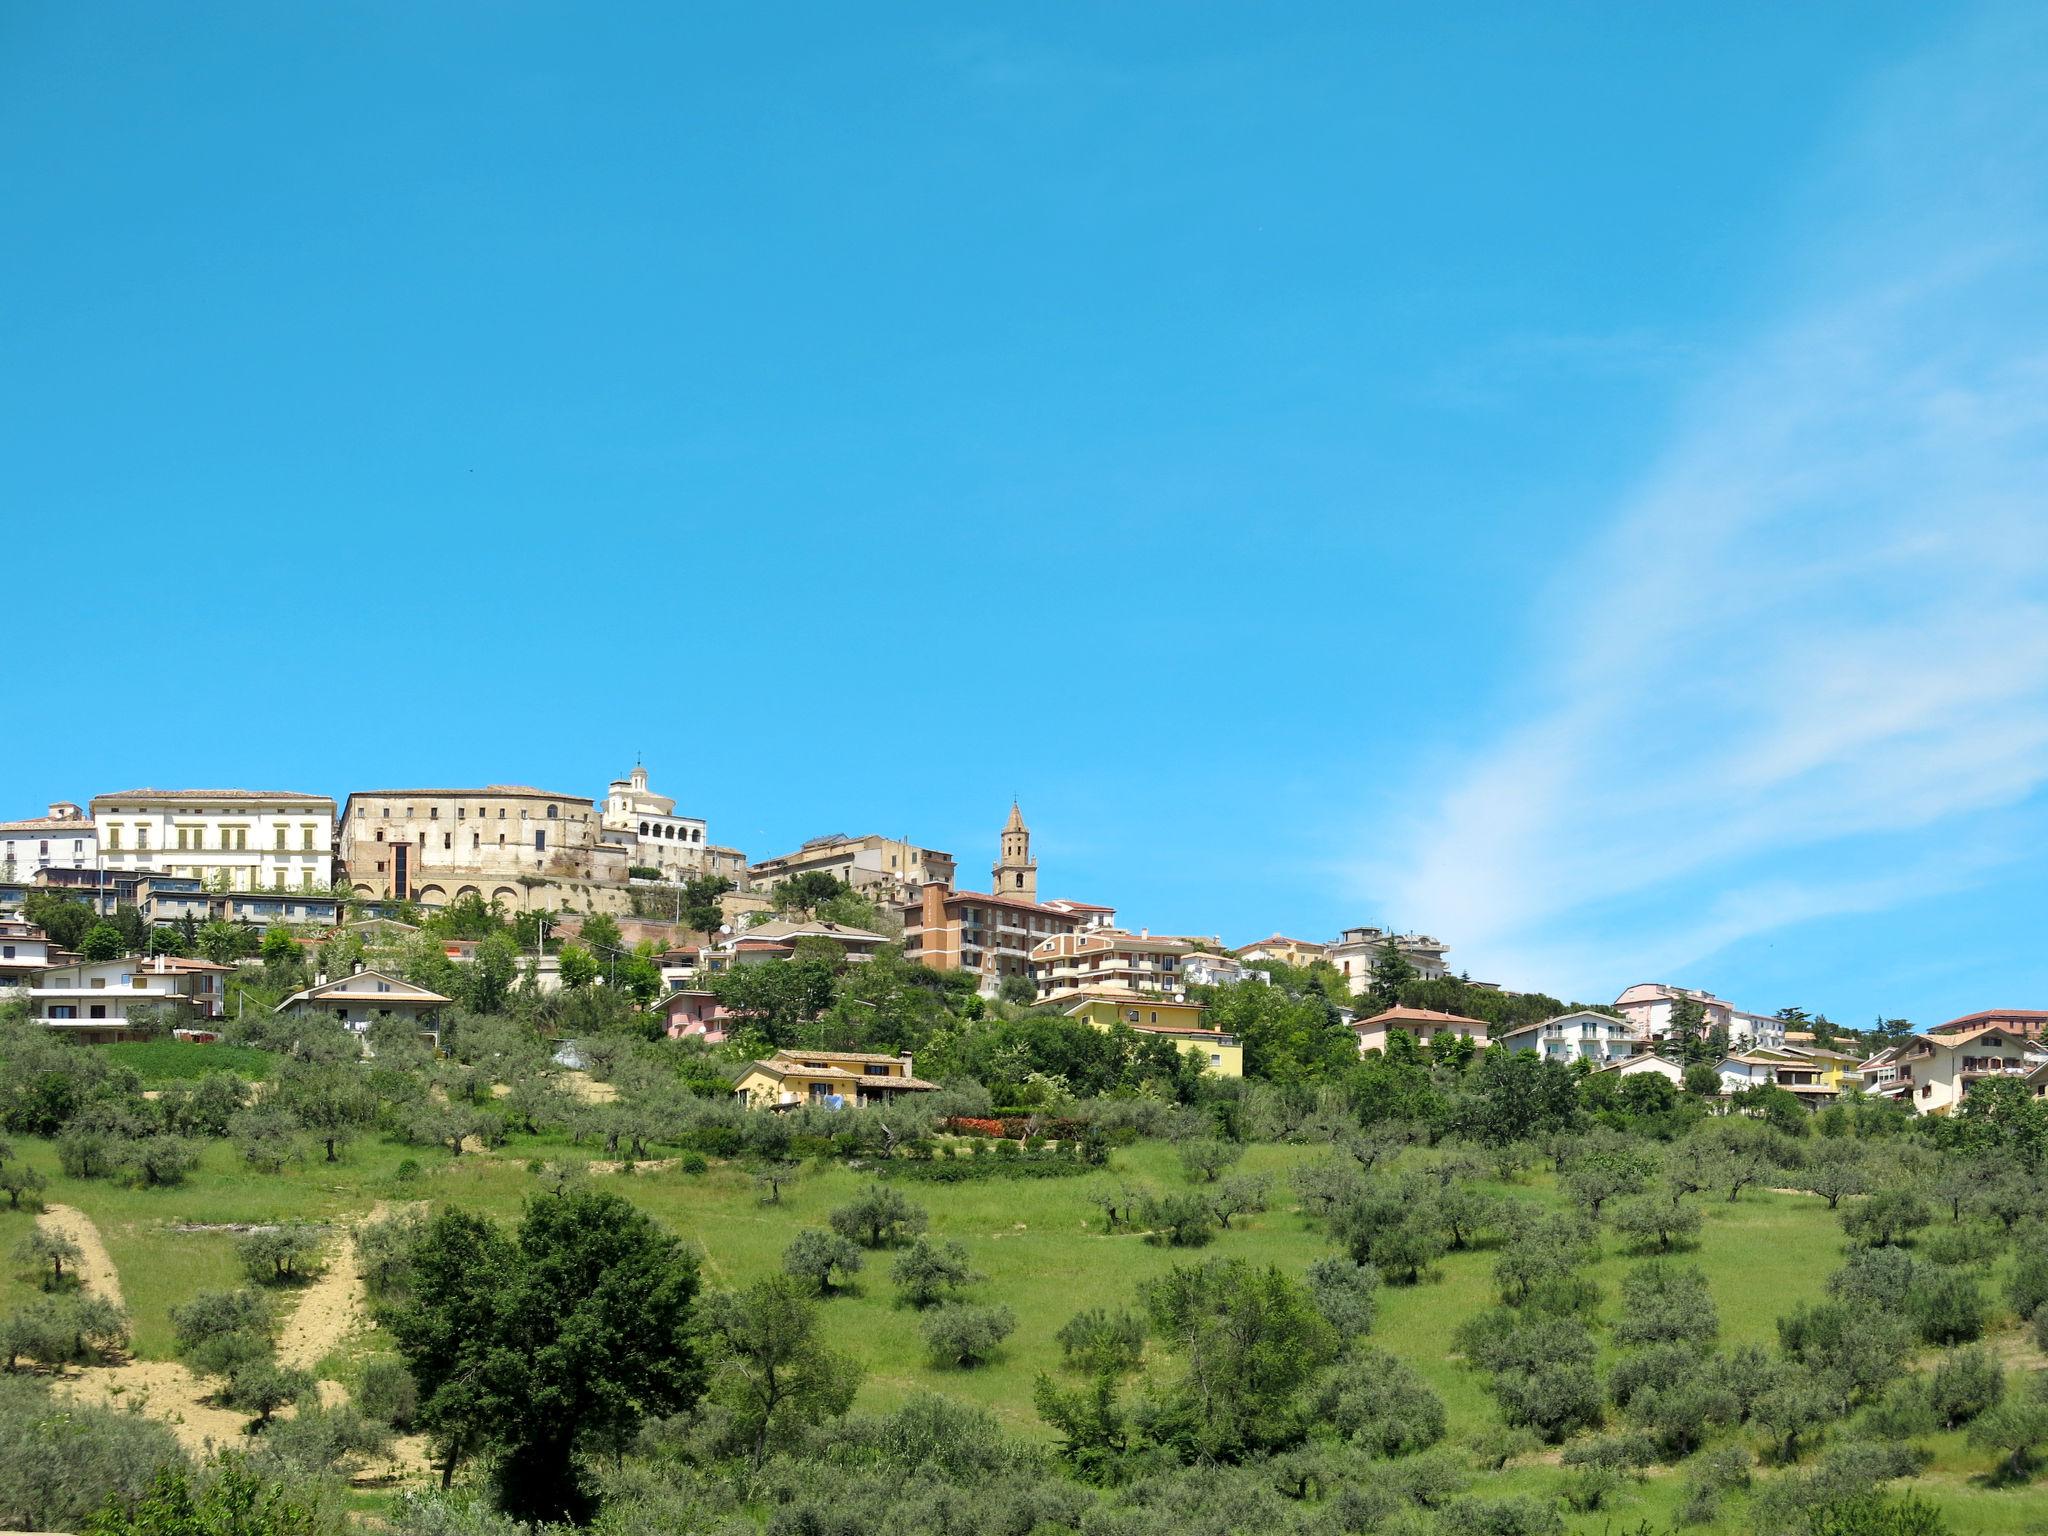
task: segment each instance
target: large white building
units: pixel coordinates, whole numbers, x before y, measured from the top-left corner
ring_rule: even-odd
[[[93,822],[79,806],[68,802],[52,803],[43,817],[0,823],[0,883],[28,882],[39,868],[91,868],[97,844]]]
[[[220,1018],[229,967],[194,958],[158,956],[126,958],[100,962],[79,961],[55,966],[36,975],[30,986],[15,993],[28,999],[35,1021],[94,1043],[125,1038],[132,1010],[142,1007],[177,1006],[192,1019]]]
[[[658,869],[667,880],[680,881],[708,869],[705,820],[674,814],[675,800],[651,792],[645,767],[637,763],[628,778],[610,782],[600,821],[606,839],[628,849],[631,866]]]
[[[1543,1021],[1524,1025],[1493,1037],[1493,1044],[1509,1051],[1532,1051],[1548,1059],[1570,1064],[1584,1059],[1598,1066],[1623,1061],[1648,1049],[1648,1045],[1625,1020],[1600,1013],[1584,1010],[1571,1012]]]
[[[1772,1050],[1786,1044],[1784,1021],[1738,1010],[1729,1002],[1703,990],[1688,989],[1660,983],[1640,983],[1627,988],[1617,999],[1615,1006],[1640,1037],[1650,1041],[1662,1041],[1670,1034],[1672,1014],[1680,999],[1689,999],[1701,1005],[1706,1029],[1722,1029],[1732,1044],[1746,1044]]]
[[[234,891],[325,891],[332,883],[335,802],[329,797],[294,792],[227,789],[179,790],[138,789],[93,797],[91,811],[100,856],[108,872],[156,872],[200,879],[213,888]]]
[[[1344,976],[1353,995],[1361,995],[1370,989],[1372,966],[1390,941],[1422,980],[1437,980],[1449,975],[1446,962],[1447,946],[1440,940],[1424,934],[1400,934],[1370,926],[1346,928],[1338,940],[1326,947],[1325,956]]]

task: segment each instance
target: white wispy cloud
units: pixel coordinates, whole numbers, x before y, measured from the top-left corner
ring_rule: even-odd
[[[2048,149],[2048,18],[2000,10],[1948,48],[1876,83],[1815,182],[1827,227],[1798,233],[1795,287],[1810,295],[1773,327],[1729,348],[1685,401],[1666,452],[1594,544],[1572,556],[1531,613],[1523,715],[1458,770],[1359,877],[1393,912],[1448,936],[1475,968],[1582,994],[1688,964],[1740,938],[1831,913],[1878,911],[1977,880],[2013,852],[1991,825],[2048,782],[2048,223],[2038,197]]]

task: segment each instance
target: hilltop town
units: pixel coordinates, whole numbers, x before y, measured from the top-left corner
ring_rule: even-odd
[[[1646,1074],[1723,1098],[1769,1087],[1812,1109],[1851,1094],[1895,1101],[1919,1114],[1947,1114],[1984,1078],[2016,1078],[2033,1097],[2048,1095],[2047,1010],[1978,1008],[1919,1032],[1900,1019],[1859,1032],[1795,1008],[1749,1012],[1707,991],[1659,983],[1630,984],[1609,1003],[1575,1005],[1451,974],[1448,944],[1433,936],[1358,924],[1325,941],[1274,935],[1232,946],[1219,935],[1168,934],[1120,921],[1116,905],[1041,894],[1030,829],[1016,803],[996,835],[984,890],[965,885],[954,853],[891,836],[829,834],[760,860],[709,839],[704,817],[680,814],[639,763],[594,798],[518,785],[353,790],[341,804],[314,792],[137,788],[49,804],[44,815],[0,823],[0,993],[39,1024],[82,1041],[108,1043],[174,1030],[180,1038],[207,1039],[254,995],[271,1011],[330,1018],[360,1033],[376,1020],[403,1019],[434,1040],[441,1011],[463,1001],[447,967],[470,963],[494,931],[513,941],[515,984],[542,995],[589,985],[613,990],[672,1037],[720,1047],[758,1021],[761,968],[813,953],[843,968],[889,953],[977,998],[1164,1041],[1198,1070],[1229,1078],[1264,1075],[1258,1031],[1245,1032],[1218,989],[1295,977],[1329,1007],[1330,1038],[1379,1054],[1398,1036],[1437,1053],[1520,1050],[1621,1081]],[[745,1103],[837,1101],[833,1071],[780,1058],[753,1063],[734,1088]],[[841,1031],[834,1042],[856,1050],[888,1043]],[[858,1095],[908,1091],[866,1083]],[[277,996],[279,977],[302,982]]]

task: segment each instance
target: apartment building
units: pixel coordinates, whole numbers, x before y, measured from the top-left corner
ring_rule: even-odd
[[[164,790],[146,788],[93,797],[90,806],[101,861],[110,872],[174,874],[200,880],[213,889],[232,891],[326,891],[332,883],[335,804],[330,797],[293,792],[228,789]]]
[[[1082,992],[1105,992],[1178,1000],[1185,997],[1184,964],[1193,947],[1183,939],[1107,929],[1058,934],[1040,941],[1031,949],[1028,962],[1039,1000],[1044,1003]]]
[[[1361,995],[1370,988],[1372,966],[1390,942],[1422,979],[1441,979],[1449,974],[1445,960],[1447,945],[1430,935],[1393,933],[1377,927],[1362,926],[1345,929],[1337,941],[1324,947],[1324,956],[1344,975],[1353,995]]]
[[[782,1110],[807,1105],[835,1109],[855,1105],[888,1106],[904,1094],[934,1091],[940,1085],[914,1077],[911,1053],[894,1056],[870,1053],[800,1050],[792,1048],[748,1065],[735,1082],[735,1096],[744,1108]]]
[[[604,839],[599,809],[593,800],[522,785],[498,784],[472,788],[405,788],[358,791],[348,796],[341,822],[340,862],[356,896],[441,906],[470,895],[500,903],[506,911],[539,910],[621,911],[629,905],[625,890],[630,857],[626,848]]]
[[[1044,940],[1100,926],[1099,917],[1109,909],[1081,902],[1040,903],[1036,898],[1037,867],[1030,850],[1030,834],[1015,803],[999,839],[999,856],[992,867],[990,892],[955,891],[938,880],[929,881],[903,908],[905,957],[938,970],[964,969],[978,973],[982,995],[995,996],[1005,978],[1030,978],[1032,953]]]
[[[1630,986],[1616,999],[1615,1007],[1639,1037],[1659,1042],[1670,1035],[1673,1011],[1680,999],[1689,999],[1701,1005],[1706,1029],[1723,1029],[1733,1038],[1736,1011],[1732,1004],[1705,991],[1682,988],[1660,983],[1646,983]]]
[[[50,803],[43,817],[0,823],[0,884],[30,881],[37,870],[53,867],[91,867],[97,846],[95,829],[89,816],[78,805],[68,802]]]
[[[42,929],[21,919],[0,917],[0,989],[27,988],[38,974],[53,967],[74,961],[77,957],[54,946]]]
[[[1200,1054],[1204,1068],[1226,1078],[1243,1076],[1243,1047],[1237,1035],[1208,1026],[1203,1006],[1182,1000],[1140,997],[1127,991],[1088,992],[1064,994],[1056,1003],[1063,1015],[1106,1032],[1121,1027],[1170,1041],[1184,1057],[1189,1050]]]
[[[1493,1045],[1512,1051],[1532,1051],[1546,1058],[1569,1064],[1584,1060],[1598,1066],[1627,1059],[1648,1049],[1647,1042],[1638,1037],[1626,1021],[1601,1013],[1581,1009],[1540,1022],[1520,1026],[1493,1038]]]
[[[2040,1041],[2048,1024],[2048,1010],[1992,1009],[1971,1013],[1929,1028],[1926,1034],[1941,1037],[1952,1036],[1972,1031],[1987,1025],[1998,1025],[2005,1031],[2030,1042]]]
[[[34,1020],[92,1043],[106,1043],[128,1037],[128,1021],[137,1008],[174,1006],[196,1020],[221,1017],[226,979],[232,968],[193,958],[160,956],[95,962],[74,961],[52,967],[36,976],[26,992]]]
[[[1197,950],[1185,957],[1180,966],[1182,980],[1188,985],[1220,986],[1237,984],[1248,981],[1270,982],[1270,972],[1248,966],[1234,956],[1209,950]]]
[[[407,1023],[424,1035],[437,1035],[440,1010],[452,1005],[452,999],[388,972],[366,969],[348,975],[332,978],[292,994],[277,1005],[273,1012],[301,1017],[328,1019],[358,1035],[381,1021],[394,1020]]]
[[[2002,1022],[1989,1022],[1938,1034],[1931,1031],[1867,1059],[1856,1070],[1874,1094],[1906,1102],[1921,1114],[1947,1113],[1962,1101],[1974,1083],[1988,1077],[2029,1078],[2041,1064],[2042,1055],[2028,1036]]]

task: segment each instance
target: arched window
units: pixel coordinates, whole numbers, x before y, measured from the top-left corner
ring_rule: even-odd
[[[550,804],[547,808],[546,815],[548,819],[558,819],[558,806]]]
[[[644,838],[649,835],[649,824],[643,822],[639,824],[639,835]]]

